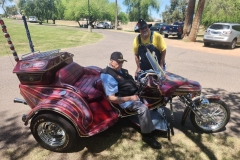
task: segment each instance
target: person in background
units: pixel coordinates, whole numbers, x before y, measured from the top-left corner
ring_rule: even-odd
[[[149,29],[152,25],[151,24],[147,24],[143,19],[139,19],[138,24],[137,22],[138,29],[134,31],[140,32],[140,34],[134,39],[133,46],[133,51],[135,55],[135,59],[137,67],[135,74],[135,78],[140,70],[147,70],[152,69],[152,67],[147,58],[146,55],[147,50],[154,54],[155,58],[159,64],[162,69],[165,70],[166,68],[165,63],[166,49],[167,47],[163,37],[162,36],[162,35],[156,32],[154,32]]]
[[[155,128],[153,124],[148,107],[143,103],[141,102],[137,94],[138,88],[134,80],[127,70],[122,68],[124,62],[126,62],[121,52],[113,52],[111,55],[109,64],[106,68],[101,71],[101,75],[100,75],[104,88],[106,94],[108,98],[112,103],[119,104],[120,107],[124,109],[128,109],[128,110],[137,112],[141,130],[142,138],[142,140],[148,144],[150,146],[155,149],[161,149],[162,147],[160,143],[152,136],[151,132],[155,130]]]

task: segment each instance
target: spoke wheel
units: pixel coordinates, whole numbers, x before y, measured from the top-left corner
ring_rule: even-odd
[[[41,114],[34,117],[34,118],[31,122],[30,128],[33,135],[37,142],[44,148],[52,151],[61,152],[66,152],[70,150],[74,147],[74,142],[77,138],[77,134],[75,128],[66,119],[59,115],[55,114]]]
[[[204,105],[203,107],[199,106],[199,110],[202,114],[203,115],[196,116],[194,112],[191,112],[190,117],[191,122],[193,125],[195,127],[201,131],[208,133],[217,132],[221,130],[225,127],[228,122],[230,118],[230,110],[228,106],[223,101],[219,100],[209,100],[210,104],[207,106],[205,107]]]

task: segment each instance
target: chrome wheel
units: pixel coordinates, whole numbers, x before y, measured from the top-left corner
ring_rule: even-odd
[[[60,146],[65,143],[66,139],[66,135],[64,130],[61,127],[54,123],[50,122],[44,122],[40,124],[37,129],[37,132],[40,138],[47,144],[51,146]]]
[[[43,113],[45,114],[40,114],[35,116],[32,120],[30,126],[32,134],[38,143],[44,148],[52,151],[59,152],[65,152],[70,151],[75,147],[78,136],[76,131],[74,127],[69,121],[67,118],[61,115],[54,113]]]
[[[218,100],[210,100],[209,103],[210,101],[209,105],[200,107],[199,105],[197,113],[198,115],[197,117],[192,111],[190,117],[190,118],[193,125],[200,130],[206,132],[216,132],[222,129],[228,122],[230,118],[230,111],[226,104],[222,101]]]

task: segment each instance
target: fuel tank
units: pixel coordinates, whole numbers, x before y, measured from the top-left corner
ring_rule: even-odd
[[[168,72],[166,72],[165,75],[165,79],[162,81],[161,90],[164,96],[169,97],[169,96],[186,95],[190,93],[195,95],[199,95],[201,94],[201,90],[202,88],[198,81],[189,80],[185,78],[175,74]]]

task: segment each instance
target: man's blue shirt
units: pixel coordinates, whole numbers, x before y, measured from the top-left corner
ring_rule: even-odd
[[[111,75],[102,73],[101,74],[100,76],[104,87],[105,92],[107,96],[115,95],[118,91],[118,83]],[[133,101],[129,101],[125,102],[120,104],[119,103],[120,107],[124,108],[128,107],[132,102],[133,104]],[[120,72],[121,74],[121,71]]]

